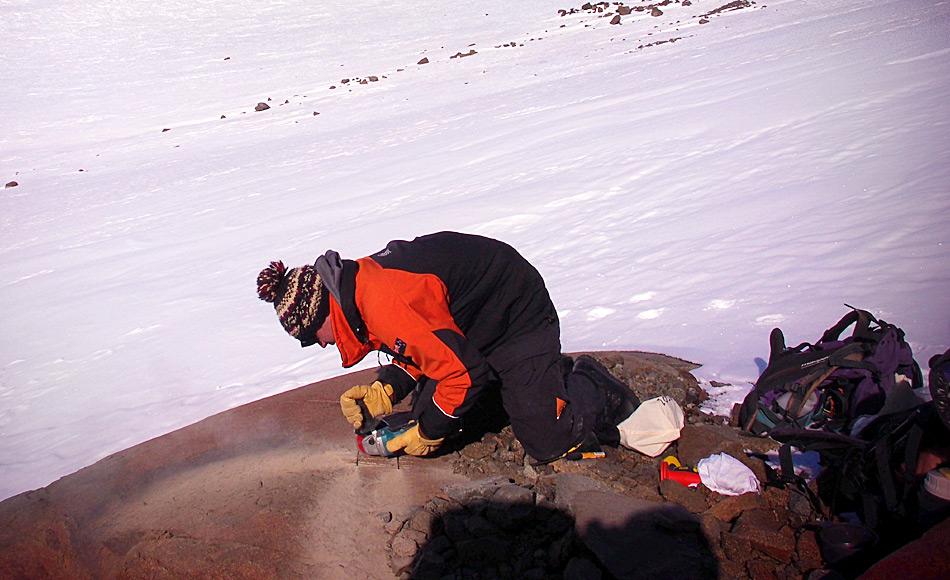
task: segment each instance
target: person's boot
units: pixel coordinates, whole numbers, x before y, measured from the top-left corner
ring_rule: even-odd
[[[592,432],[588,432],[584,439],[578,444],[569,449],[562,457],[569,461],[575,461],[589,459],[597,459],[604,458],[605,454],[596,435]]]
[[[570,375],[573,370],[574,362],[573,358],[565,354],[561,354],[558,362],[560,369],[562,378],[566,381],[568,376]]]
[[[581,355],[575,361],[572,372],[588,380],[603,398],[602,407],[598,410],[593,428],[594,434],[601,443],[612,445],[617,445],[620,441],[620,435],[617,426],[631,415],[640,406],[640,400],[627,385],[615,377],[600,363],[590,355]]]

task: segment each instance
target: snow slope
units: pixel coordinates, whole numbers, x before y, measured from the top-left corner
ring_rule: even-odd
[[[712,408],[727,409],[757,375],[771,327],[781,325],[791,342],[814,339],[853,303],[905,328],[921,363],[950,346],[947,228],[950,219],[950,3],[898,0],[763,1],[709,15],[728,0],[693,0],[623,16],[620,24],[564,1],[395,2],[105,1],[0,0],[0,103],[0,180],[20,184],[0,191],[0,498],[34,488],[119,450],[227,408],[341,372],[336,352],[298,349],[254,292],[255,275],[271,258],[302,265],[331,247],[352,258],[372,253],[391,239],[450,229],[496,236],[519,248],[544,274],[561,315],[565,350],[612,348],[662,351],[702,363],[700,378],[730,383]]]

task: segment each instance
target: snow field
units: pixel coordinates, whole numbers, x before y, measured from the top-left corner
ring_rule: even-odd
[[[947,252],[950,76],[947,2],[764,2],[697,21],[725,0],[668,5],[660,18],[636,12],[615,26],[586,12],[558,17],[569,3],[343,3],[165,2],[157,4],[27,0],[0,5],[7,32],[1,39],[0,178],[20,185],[0,191],[0,473],[0,498],[40,486],[109,454],[233,406],[341,372],[335,351],[302,350],[282,333],[269,306],[255,299],[254,278],[270,259],[297,266],[333,247],[348,257],[366,256],[392,239],[451,229],[499,237],[522,251],[543,272],[561,316],[564,349],[652,349],[703,363],[699,378],[724,382],[710,408],[723,413],[757,375],[772,326],[782,326],[790,343],[814,339],[853,303],[903,327],[921,363],[950,346]]]

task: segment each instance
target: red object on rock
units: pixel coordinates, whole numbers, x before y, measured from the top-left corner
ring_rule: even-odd
[[[679,470],[671,468],[666,462],[661,462],[660,467],[660,480],[671,480],[687,487],[697,487],[701,482],[699,474],[692,471]]]

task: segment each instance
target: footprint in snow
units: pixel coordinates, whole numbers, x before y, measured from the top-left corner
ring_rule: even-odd
[[[657,308],[643,311],[638,314],[636,318],[643,320],[650,320],[658,318],[662,315],[666,308]]]
[[[755,324],[761,326],[772,326],[780,323],[785,320],[785,316],[781,314],[770,314],[766,315],[760,316],[755,319]]]
[[[636,303],[643,302],[651,300],[656,296],[656,292],[652,291],[648,291],[646,292],[640,293],[633,296],[628,299],[628,303]]]
[[[602,319],[613,314],[617,310],[607,307],[600,306],[592,309],[587,312],[587,320],[590,321]]]

